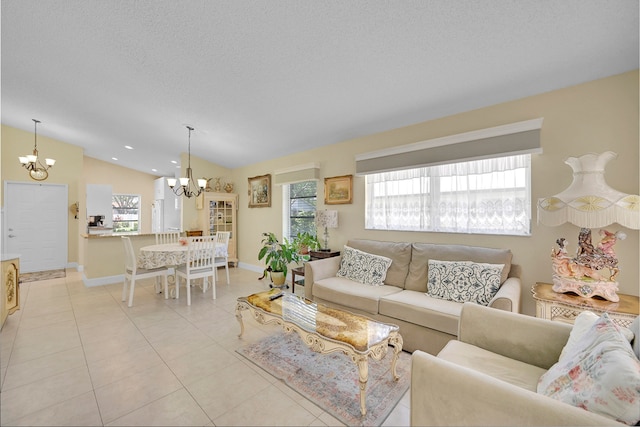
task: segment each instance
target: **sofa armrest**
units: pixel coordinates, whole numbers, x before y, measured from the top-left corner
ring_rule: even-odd
[[[613,420],[564,403],[494,378],[490,376],[436,357],[418,350],[412,354],[410,405],[410,425],[463,426],[489,425],[494,426],[506,426],[581,425],[621,425]]]
[[[509,277],[501,286],[496,294],[489,303],[490,307],[502,310],[518,313],[520,312],[521,284],[521,280],[516,277]]]
[[[313,285],[316,281],[331,277],[335,277],[339,269],[341,260],[341,256],[336,256],[312,261],[305,263],[305,298],[313,301]]]
[[[458,340],[510,358],[543,368],[548,369],[559,360],[559,356],[569,337],[572,325],[505,311],[469,303],[464,303],[462,309],[459,323]]]

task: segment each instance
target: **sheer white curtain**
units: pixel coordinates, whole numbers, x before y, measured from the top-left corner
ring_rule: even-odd
[[[531,207],[530,172],[530,154],[481,160],[366,175],[366,191],[365,228],[372,229],[498,234],[528,235],[530,231]]]

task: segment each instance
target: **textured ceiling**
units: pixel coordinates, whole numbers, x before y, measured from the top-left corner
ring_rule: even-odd
[[[638,68],[639,54],[638,1],[630,0],[507,1],[503,0],[352,0],[326,1],[102,0],[1,0],[2,124],[33,132],[32,117],[42,121],[37,132],[85,148],[85,155],[157,175],[175,175],[175,164],[187,147],[186,123],[196,127],[191,139],[191,154],[231,169],[311,148],[593,80]]]

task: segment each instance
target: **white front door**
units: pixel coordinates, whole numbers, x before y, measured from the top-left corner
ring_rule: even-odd
[[[21,272],[32,272],[66,268],[68,255],[68,185],[58,184],[15,182],[5,181],[5,211],[3,237],[3,253],[20,254],[20,262]]]

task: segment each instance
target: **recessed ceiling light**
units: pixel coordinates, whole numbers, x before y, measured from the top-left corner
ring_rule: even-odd
[[[150,169],[154,172],[157,172],[157,169],[154,168]]]
[[[177,164],[177,161],[173,160],[172,159],[171,163],[176,164]]]
[[[112,160],[117,161],[118,159],[119,158],[113,157],[112,156]]]
[[[127,149],[132,150],[133,150],[133,147],[132,147],[128,145],[123,146]]]

